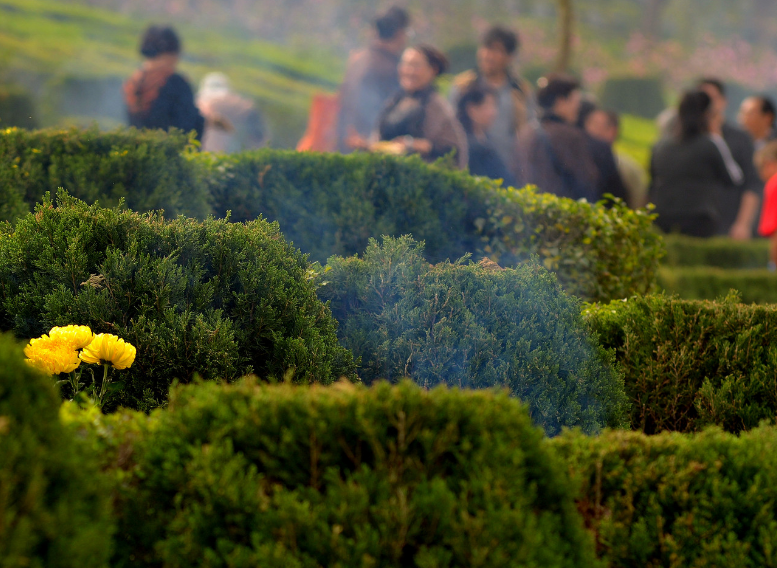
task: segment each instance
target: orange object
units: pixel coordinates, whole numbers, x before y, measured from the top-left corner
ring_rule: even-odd
[[[332,152],[336,150],[337,122],[340,107],[338,95],[318,94],[313,97],[307,128],[305,133],[297,145],[297,151]]]

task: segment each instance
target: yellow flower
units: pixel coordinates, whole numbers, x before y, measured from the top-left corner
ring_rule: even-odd
[[[91,343],[81,351],[80,356],[81,360],[87,363],[101,364],[110,363],[117,369],[124,369],[130,367],[134,361],[136,353],[136,348],[122,339],[112,334],[100,334],[95,335]]]
[[[27,357],[26,362],[32,366],[49,374],[54,375],[62,373],[68,373],[76,369],[80,364],[78,353],[70,344],[44,334],[39,338],[31,339],[28,345],[25,347],[24,352]]]
[[[94,335],[91,329],[87,326],[69,325],[65,327],[55,327],[50,330],[49,335],[52,339],[57,339],[73,347],[73,349],[82,349],[90,344]]]

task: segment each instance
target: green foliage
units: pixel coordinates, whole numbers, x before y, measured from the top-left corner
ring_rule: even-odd
[[[226,387],[212,384],[173,388],[169,409],[154,414],[152,432],[134,447],[123,496],[118,500],[119,528],[115,566],[266,566],[270,567],[365,566],[597,566],[590,537],[583,529],[574,507],[568,478],[519,403],[505,394],[439,389],[428,392],[406,382],[396,388],[383,383],[369,389],[344,383],[326,388],[260,386],[250,380]]]
[[[741,270],[704,267],[699,266],[687,268],[660,268],[658,275],[659,287],[668,293],[675,294],[684,299],[714,299],[725,295],[733,290],[738,293],[743,303],[756,303],[760,304],[777,303],[777,275],[773,272],[766,269],[745,269]]]
[[[696,238],[679,235],[665,235],[664,240],[667,252],[662,264],[674,267],[695,267],[702,266],[732,269],[746,269],[765,268],[769,257],[769,241],[764,239],[755,239],[748,241],[735,241],[727,237],[717,237],[706,239]]]
[[[422,163],[419,159],[404,159],[364,154],[347,156],[269,151],[265,150],[233,156],[198,155],[192,159],[202,168],[218,215],[231,211],[234,220],[254,219],[261,214],[280,223],[288,239],[321,263],[332,254],[346,256],[364,251],[371,236],[408,234],[426,243],[426,257],[432,262],[458,258],[470,252],[477,258],[487,256],[505,266],[513,266],[537,254],[569,292],[590,300],[605,300],[650,291],[662,251],[660,238],[652,227],[652,215],[646,211],[632,211],[619,203],[612,208],[564,199],[527,189],[504,188],[493,181]]]
[[[591,339],[581,317],[579,303],[564,293],[550,273],[533,263],[506,270],[485,260],[478,265],[461,261],[430,266],[422,257],[423,247],[406,237],[396,240],[384,237],[383,246],[372,240],[363,258],[331,258],[322,279],[329,282],[319,289],[319,296],[330,302],[334,317],[340,322],[339,333],[342,344],[352,350],[356,358],[361,360],[360,377],[368,384],[383,378],[395,382],[407,377],[427,388],[441,383],[462,388],[506,388],[525,403],[535,423],[543,427],[549,435],[557,435],[563,427],[579,427],[592,434],[607,426],[620,428],[627,423],[627,406],[622,380],[613,369],[609,356]]]
[[[645,78],[635,77],[614,77],[607,80],[604,87],[601,98],[601,104],[606,108],[611,108],[620,112],[650,119],[654,119],[666,106],[664,99],[662,80],[658,77],[649,77]]]
[[[773,419],[777,410],[777,306],[743,306],[735,294],[717,302],[687,301],[665,296],[639,297],[590,308],[586,313],[603,346],[614,350],[625,375],[626,392],[632,404],[631,427],[651,434],[664,430],[686,432],[699,430],[708,425],[717,425],[732,433],[755,428],[763,419]]]
[[[342,376],[354,377],[352,356],[337,344],[335,324],[327,307],[316,298],[306,257],[285,242],[276,225],[259,220],[244,224],[209,219],[204,222],[181,218],[169,222],[157,213],[141,215],[117,208],[107,209],[87,205],[61,191],[55,206],[48,197],[29,215],[19,220],[13,233],[0,238],[0,326],[24,338],[35,337],[58,325],[89,325],[95,333],[110,332],[137,346],[137,357],[131,369],[117,373],[124,389],[114,395],[113,404],[146,410],[165,401],[170,383],[176,378],[187,382],[195,372],[207,379],[233,379],[251,371],[267,378],[280,378],[293,369],[295,382],[332,381]]]
[[[615,143],[615,149],[632,156],[648,173],[652,149],[659,137],[658,127],[654,119],[647,119],[636,116],[625,114],[620,115],[621,122],[619,139]]]
[[[11,336],[0,336],[0,565],[5,567],[56,568],[106,567],[111,551],[111,541],[114,525],[110,512],[109,492],[98,475],[97,463],[81,444],[65,434],[58,418],[58,397],[52,382],[25,364],[22,349]]]
[[[11,85],[0,86],[0,128],[4,129],[12,127],[29,128],[37,128],[37,114],[33,97],[30,93],[19,87]]]
[[[550,442],[565,460],[579,490],[578,505],[588,527],[596,532],[599,556],[611,566],[702,566],[761,567],[777,565],[777,457],[774,451],[777,440],[777,428],[762,427],[737,436],[712,429],[696,435],[665,434],[654,436],[623,432],[611,432],[596,438],[569,433]]]
[[[0,186],[22,199],[30,210],[47,191],[55,192],[59,187],[65,187],[76,197],[91,203],[98,201],[105,206],[116,206],[123,198],[129,207],[137,211],[163,210],[170,216],[183,214],[204,219],[210,211],[206,190],[196,179],[182,153],[187,146],[188,138],[178,132],[170,135],[153,131],[139,132],[132,129],[101,134],[96,130],[37,131],[32,132],[16,129],[0,130]],[[4,220],[15,220],[10,210]]]

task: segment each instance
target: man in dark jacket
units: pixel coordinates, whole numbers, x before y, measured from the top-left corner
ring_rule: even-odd
[[[749,134],[727,123],[725,119],[725,113],[728,102],[726,96],[724,83],[711,77],[698,81],[698,88],[708,94],[712,100],[713,115],[710,121],[710,133],[721,135],[730,149],[732,155],[744,174],[744,181],[741,186],[732,185],[718,192],[718,212],[720,221],[719,234],[728,235],[735,240],[747,240],[752,238],[754,224],[758,213],[763,187],[753,162],[754,146]]]
[[[575,199],[583,198],[594,202],[597,198],[598,173],[585,134],[576,127],[581,101],[580,84],[573,78],[557,74],[544,80],[537,94],[537,102],[543,113],[538,127],[525,129],[518,141],[518,161],[523,182],[537,185],[541,191]]]
[[[400,57],[406,46],[409,17],[404,9],[393,7],[375,21],[376,38],[368,48],[356,52],[350,57],[340,91],[340,110],[337,127],[337,149],[342,152],[348,152],[352,150],[347,143],[347,139],[354,134],[367,139],[376,127],[379,115],[389,97],[399,90],[398,66]]]

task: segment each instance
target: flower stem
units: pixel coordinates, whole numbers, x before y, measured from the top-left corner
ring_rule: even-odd
[[[106,362],[104,365],[104,374],[99,396],[98,399],[98,405],[101,409],[103,405],[103,399],[106,393],[107,386],[109,381],[108,380],[108,368],[109,366]]]

